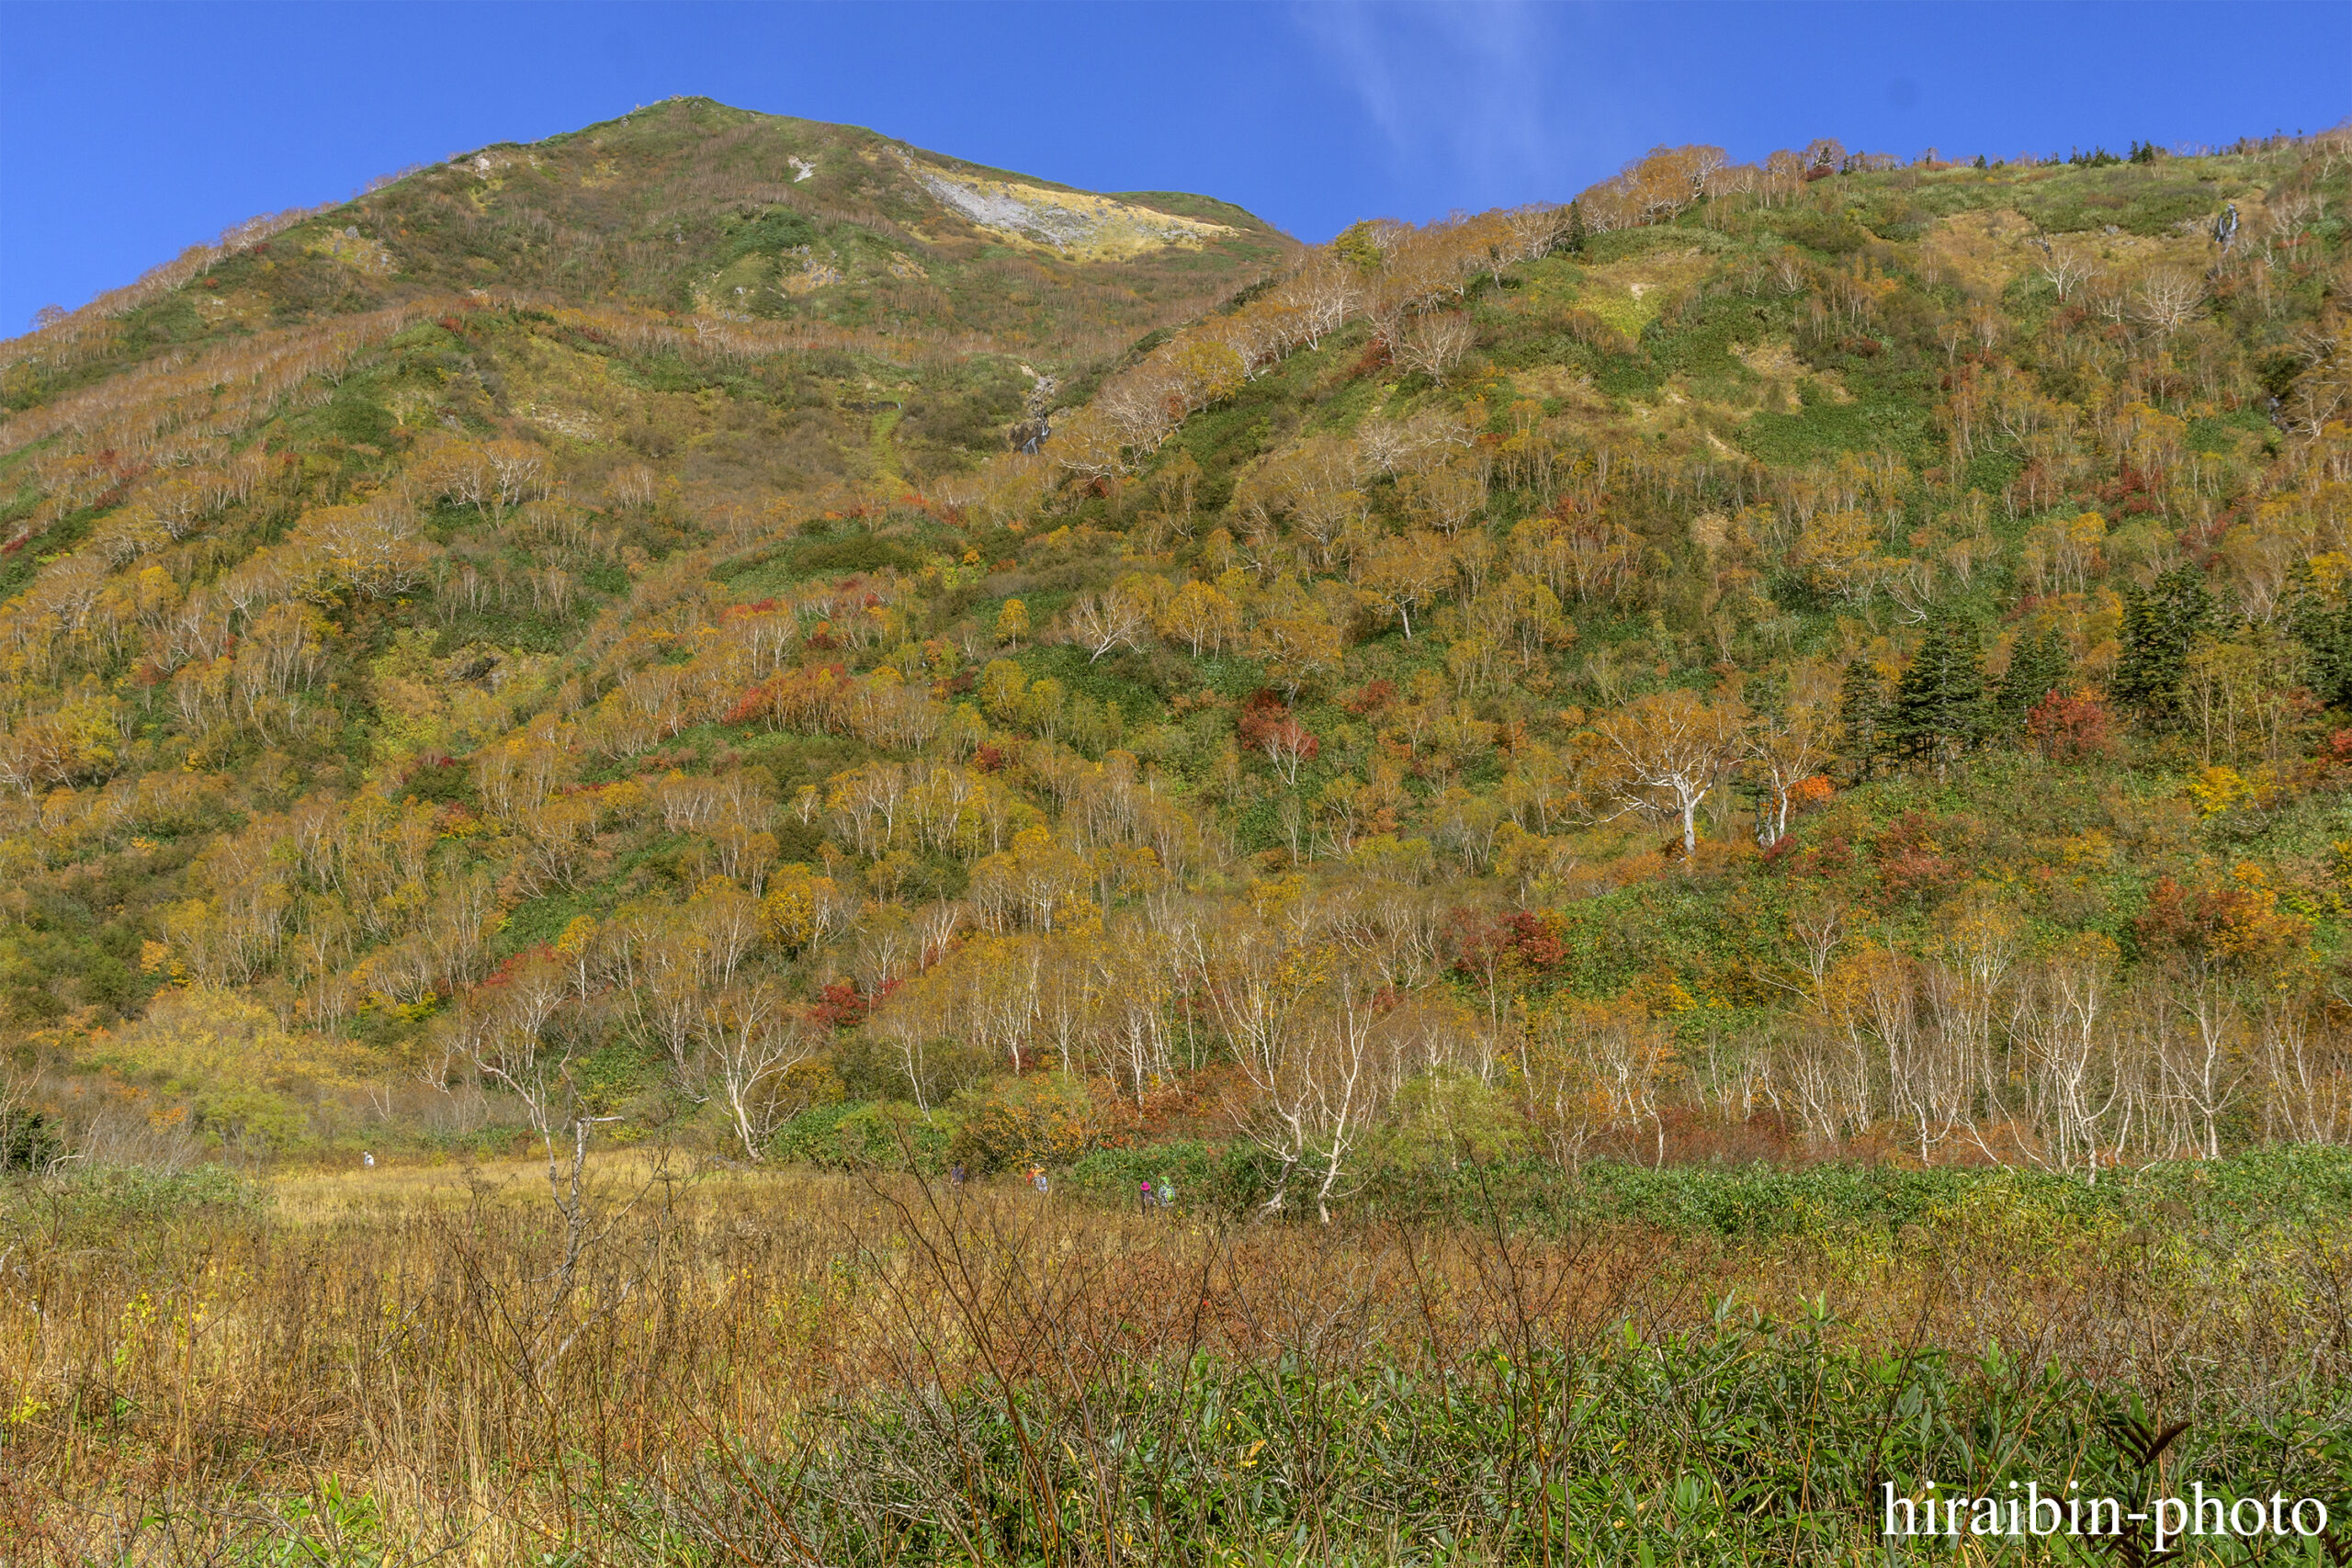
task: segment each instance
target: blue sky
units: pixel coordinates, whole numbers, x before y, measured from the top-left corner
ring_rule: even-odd
[[[1747,159],[1823,134],[1876,152],[2007,155],[2144,138],[2169,144],[2326,126],[2352,112],[2352,4],[1968,5],[871,5],[0,4],[0,336],[22,331],[40,304],[75,305],[248,215],[344,197],[378,174],[500,141],[531,141],[676,94],[702,94],[748,108],[863,124],[924,147],[1093,189],[1190,189],[1233,200],[1309,241],[1369,214],[1413,219],[1574,193],[1657,142],[1713,141]]]

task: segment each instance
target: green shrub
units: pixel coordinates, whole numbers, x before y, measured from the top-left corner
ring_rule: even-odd
[[[1179,1211],[1200,1211],[1230,1218],[1243,1215],[1264,1201],[1272,1190],[1273,1162],[1244,1144],[1216,1145],[1196,1139],[1181,1139],[1147,1145],[1096,1149],[1078,1160],[1068,1169],[1068,1185],[1079,1191],[1117,1206],[1134,1206],[1143,1179],[1173,1181]]]
[[[778,207],[748,220],[740,220],[729,227],[720,255],[723,265],[752,254],[779,252],[814,243],[818,235],[812,223],[804,215]]]
[[[40,1172],[49,1168],[63,1156],[62,1141],[41,1111],[30,1110],[0,1111],[0,1172]]]
[[[40,1190],[65,1224],[99,1234],[119,1234],[124,1227],[188,1218],[225,1219],[259,1213],[273,1201],[266,1188],[220,1165],[203,1164],[175,1171],[133,1166],[69,1166],[54,1184],[32,1183],[25,1191]],[[7,1189],[0,1189],[0,1207],[15,1206],[5,1200]]]
[[[840,1171],[867,1168],[913,1169],[925,1175],[940,1175],[946,1169],[951,1127],[943,1117],[925,1117],[916,1107],[902,1101],[845,1101],[814,1107],[788,1122],[769,1146],[774,1158]]]

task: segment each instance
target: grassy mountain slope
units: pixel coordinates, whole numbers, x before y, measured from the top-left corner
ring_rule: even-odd
[[[2346,366],[2340,138],[2110,167],[1889,168],[1809,152],[1747,171],[1671,154],[1562,207],[1415,229],[1367,223],[1254,288],[1284,245],[1243,214],[1193,198],[1092,199],[842,131],[682,102],[528,149],[492,149],[288,228],[124,312],[62,323],[12,348],[5,446],[9,924],[0,952],[17,1065],[84,1138],[463,1143],[594,1114],[698,1135],[750,1158],[917,1146],[928,1159],[1071,1160],[1154,1134],[1233,1139],[1236,1181],[1329,1202],[1369,1178],[1481,1153],[1836,1149],[2066,1168],[2352,1132],[2335,985],[2345,933]]]
[[[254,419],[210,431],[240,445],[329,435],[381,448],[419,427],[519,420],[546,438],[664,457],[693,434],[733,453],[746,427],[780,451],[754,475],[729,472],[720,490],[731,501],[842,485],[880,497],[999,449],[1046,373],[1069,383],[1148,330],[1185,319],[1263,274],[1296,246],[1245,212],[1198,197],[1105,198],[1023,180],[1012,224],[1060,199],[1083,207],[1052,236],[975,221],[951,201],[1004,176],[850,128],[746,113],[700,99],[675,99],[541,144],[495,146],[389,182],[349,204],[257,221],[0,352],[12,449],[43,444],[62,461],[56,433],[102,423],[123,389],[168,373],[234,377],[291,354],[342,357],[427,321],[503,320],[500,310],[581,312],[533,346],[481,328],[423,384],[368,379],[343,393],[324,432],[264,433]],[[718,381],[638,374],[631,359],[674,344],[727,348],[756,372],[727,380],[728,418],[662,395],[690,395]],[[97,485],[153,464],[144,452]]]

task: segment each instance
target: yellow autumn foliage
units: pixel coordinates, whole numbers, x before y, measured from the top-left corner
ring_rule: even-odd
[[[233,989],[196,984],[159,992],[140,1021],[90,1037],[86,1064],[142,1089],[180,1100],[189,1107],[195,1131],[222,1144],[282,1149],[327,1131],[340,1119],[341,1101],[387,1066],[363,1046],[318,1035],[287,1031],[270,1010]]]

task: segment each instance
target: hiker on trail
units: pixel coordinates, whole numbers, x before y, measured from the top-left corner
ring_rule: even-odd
[[[959,1190],[964,1185],[967,1174],[966,1167],[959,1161],[950,1167],[949,1179],[952,1188]]]
[[[1037,1192],[1042,1196],[1048,1193],[1049,1186],[1047,1175],[1041,1166],[1032,1168],[1033,1183]]]
[[[372,1152],[363,1151],[363,1164],[364,1168],[372,1169],[376,1166],[376,1161]]]
[[[1158,1201],[1160,1209],[1172,1212],[1176,1201],[1176,1190],[1170,1178],[1163,1177],[1160,1183],[1158,1195]]]
[[[1154,1186],[1150,1179],[1146,1179],[1139,1185],[1139,1212],[1147,1215],[1150,1213],[1156,1206],[1157,1199]]]

